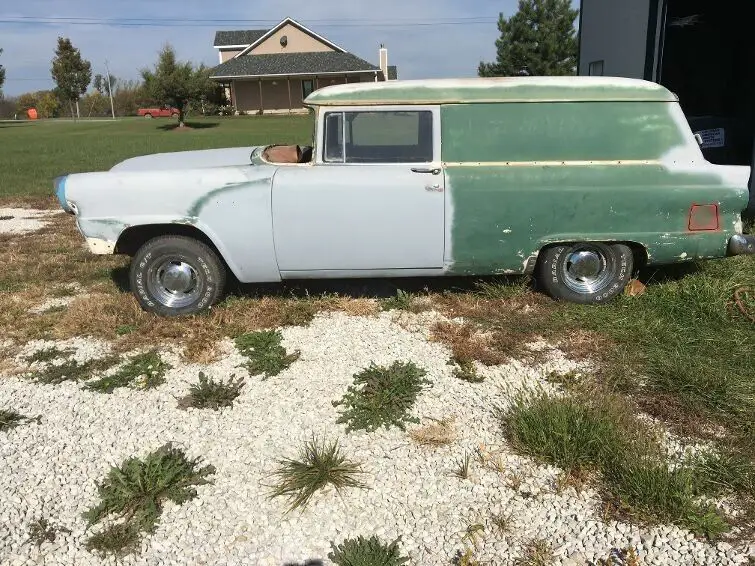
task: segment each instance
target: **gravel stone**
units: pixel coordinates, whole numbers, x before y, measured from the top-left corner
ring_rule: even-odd
[[[38,557],[33,545],[23,544],[30,521],[43,515],[73,532],[46,549],[45,562],[88,566],[116,563],[89,553],[84,546],[90,532],[80,514],[98,502],[96,486],[111,467],[134,455],[141,457],[170,440],[217,469],[211,484],[197,487],[198,497],[182,505],[167,504],[154,533],[143,538],[142,551],[121,561],[127,565],[180,564],[272,565],[299,564],[318,559],[326,564],[331,541],[376,533],[386,542],[402,536],[401,550],[418,566],[445,564],[465,545],[464,534],[469,524],[481,523],[486,527],[475,556],[482,562],[505,566],[515,563],[528,539],[546,538],[558,552],[562,564],[580,564],[606,557],[612,548],[637,547],[645,564],[718,563],[747,564],[745,549],[711,546],[674,525],[641,530],[640,526],[600,519],[601,501],[595,489],[554,491],[559,470],[513,453],[504,441],[493,408],[508,406],[514,392],[532,385],[555,391],[544,377],[551,371],[585,370],[551,348],[549,359],[537,367],[515,360],[500,366],[479,368],[486,380],[472,385],[453,376],[449,349],[429,339],[428,326],[443,318],[437,313],[384,312],[368,318],[332,313],[318,315],[308,327],[282,328],[283,344],[289,351],[300,350],[300,358],[280,374],[264,380],[246,375],[243,358],[228,339],[222,345],[226,355],[210,365],[184,363],[173,349],[160,350],[171,367],[162,386],[146,391],[123,388],[106,395],[83,389],[80,383],[43,386],[18,375],[0,376],[0,404],[43,419],[0,433],[0,564],[36,564]],[[432,382],[420,395],[410,413],[424,424],[453,415],[458,436],[451,445],[435,448],[416,445],[398,428],[345,433],[345,424],[335,424],[340,412],[331,402],[341,398],[357,373],[372,362],[387,365],[398,359],[418,363]],[[308,508],[285,515],[286,501],[267,497],[277,459],[296,456],[310,435],[339,440],[344,455],[363,464],[368,489],[327,490],[316,494]],[[246,385],[232,407],[219,410],[178,410],[177,402],[197,380],[199,371],[218,380],[234,375],[246,377]],[[24,345],[14,360],[28,372],[35,371],[23,357],[47,347],[72,348],[80,362],[109,355],[109,343],[86,337],[63,341],[37,340]],[[465,451],[472,454],[471,479],[460,480],[449,473]],[[512,531],[499,535],[490,521],[497,512],[512,515]],[[500,459],[503,473],[480,463],[474,452],[482,448]],[[511,474],[523,480],[518,490],[509,485]]]

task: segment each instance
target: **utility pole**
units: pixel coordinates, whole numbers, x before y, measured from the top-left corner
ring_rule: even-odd
[[[113,120],[115,120],[114,109],[113,97],[109,69],[107,60],[105,60],[105,64],[107,73],[108,85],[108,91],[110,99],[111,109],[111,116]]]

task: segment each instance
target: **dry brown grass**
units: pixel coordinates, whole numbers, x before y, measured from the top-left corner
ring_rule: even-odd
[[[456,440],[457,435],[454,423],[454,418],[446,418],[437,420],[431,424],[420,427],[413,430],[409,433],[411,439],[418,444],[426,446],[431,446],[435,447],[448,445],[452,443]]]
[[[189,362],[210,363],[219,357],[218,341],[226,337],[234,337],[249,331],[286,326],[307,325],[318,312],[339,310],[355,316],[370,316],[378,311],[377,300],[342,297],[304,298],[265,296],[260,298],[231,296],[206,313],[190,317],[164,318],[143,311],[131,293],[120,289],[114,278],[124,278],[130,259],[125,256],[96,256],[87,251],[71,217],[59,214],[51,219],[49,225],[38,231],[23,235],[0,235],[0,261],[4,267],[0,280],[0,336],[22,343],[34,338],[65,339],[77,336],[91,336],[112,341],[116,353],[163,342],[183,346],[183,357]],[[76,282],[83,286],[83,295],[75,298],[63,309],[38,315],[29,313],[29,309],[61,293],[60,286]]]

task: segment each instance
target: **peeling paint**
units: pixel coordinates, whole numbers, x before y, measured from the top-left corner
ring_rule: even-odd
[[[97,238],[87,237],[85,241],[88,249],[91,253],[99,255],[111,255],[114,253],[116,242]]]

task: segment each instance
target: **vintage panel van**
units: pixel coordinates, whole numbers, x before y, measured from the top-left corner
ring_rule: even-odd
[[[125,160],[108,171],[61,175],[54,184],[61,207],[73,215],[91,253],[131,255],[131,287],[143,308],[164,315],[195,313],[211,306],[221,296],[228,271],[242,282],[267,282],[303,278],[533,274],[552,297],[582,303],[604,303],[619,294],[639,267],[755,253],[755,237],[743,234],[742,213],[748,205],[750,167],[720,166],[707,162],[674,94],[657,84],[638,80],[602,77],[519,77],[393,81],[332,86],[313,92],[305,101],[315,115],[312,145],[244,147],[147,155]]]

